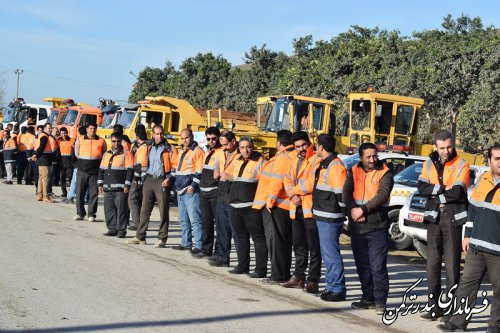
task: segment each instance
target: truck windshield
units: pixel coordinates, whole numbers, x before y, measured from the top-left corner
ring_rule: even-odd
[[[398,107],[396,116],[395,131],[397,134],[408,135],[411,133],[411,128],[410,128],[414,110],[412,106],[408,106],[402,105]]]
[[[402,171],[396,175],[394,177],[394,181],[395,183],[407,186],[416,187],[418,184],[418,179],[421,173],[423,164],[422,162],[416,162]]]
[[[25,122],[28,118],[28,113],[36,122],[36,109],[31,109],[31,111],[29,107],[21,107],[15,116],[15,121],[20,124],[21,123]]]
[[[66,115],[62,123],[66,125],[74,125],[76,121],[78,115],[78,111],[76,110],[69,110]]]
[[[125,109],[119,119],[117,123],[118,124],[122,125],[124,129],[126,129],[130,128],[130,127],[137,112],[138,111],[134,110]]]
[[[289,100],[284,98],[280,98],[275,101],[273,108],[270,111],[269,117],[265,127],[265,130],[272,132],[277,132],[284,129],[288,130],[290,129],[290,125]],[[264,114],[264,117],[268,116]]]
[[[13,121],[16,109],[17,108],[6,107],[2,110],[3,114],[3,123],[8,123]]]
[[[103,123],[98,127],[105,128],[112,128],[113,126],[113,121],[114,119],[118,114],[114,112],[109,112],[107,113],[103,113]]]
[[[353,130],[357,130],[366,131],[370,129],[371,109],[371,101],[365,100],[353,100],[351,105],[352,115],[351,113],[352,120],[351,122]]]
[[[49,118],[48,122],[53,125],[57,125],[56,124],[59,113],[59,111],[54,109],[51,109],[51,114]]]

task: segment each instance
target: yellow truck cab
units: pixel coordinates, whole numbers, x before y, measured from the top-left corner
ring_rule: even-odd
[[[333,108],[334,102],[330,100],[296,95],[282,95],[276,96],[261,97],[257,98],[257,132],[246,133],[236,130],[235,133],[238,136],[247,135],[253,137],[256,148],[267,156],[272,156],[276,151],[276,140],[277,132],[281,130],[289,130],[293,132],[301,130],[307,132],[313,141],[320,133],[335,134],[335,117],[333,113]]]
[[[424,99],[394,95],[377,93],[372,90],[366,92],[348,94],[349,106],[350,114],[346,117],[347,123],[339,141],[339,151],[343,151],[351,152],[365,142],[371,142],[376,144],[384,150],[391,150],[397,146],[402,150],[406,149],[411,152],[417,144],[418,115],[424,103]]]

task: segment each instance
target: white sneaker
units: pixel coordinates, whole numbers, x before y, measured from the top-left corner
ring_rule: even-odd
[[[88,222],[95,222],[95,217],[91,216],[89,217],[88,218]]]
[[[78,221],[80,221],[84,219],[82,216],[76,215],[73,217],[73,220]]]
[[[154,245],[155,248],[165,248],[166,242],[160,239],[156,241]]]

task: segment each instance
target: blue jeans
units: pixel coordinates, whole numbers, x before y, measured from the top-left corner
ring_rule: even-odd
[[[321,254],[326,270],[325,276],[326,288],[329,291],[341,294],[346,294],[346,286],[344,270],[344,265],[340,251],[339,238],[343,227],[343,223],[333,223],[317,221],[317,226],[319,234]]]
[[[76,196],[76,186],[77,170],[79,169],[75,168],[74,168],[72,177],[68,194],[67,195],[67,199],[70,200],[74,199]]]
[[[202,227],[200,203],[200,196],[199,192],[191,194],[186,193],[177,195],[178,201],[179,222],[182,228],[182,240],[181,245],[185,247],[192,247],[193,244],[192,239],[192,233],[194,237],[194,247],[201,250],[202,246]]]

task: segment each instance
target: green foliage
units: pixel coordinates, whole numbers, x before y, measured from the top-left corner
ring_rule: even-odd
[[[243,66],[233,67],[222,57],[207,53],[186,59],[177,69],[168,61],[163,69],[146,67],[141,73],[130,97],[130,101],[136,101],[147,95],[167,95],[188,99],[195,107],[208,108],[221,108],[254,113],[256,97],[283,94],[294,94],[333,99],[336,103],[336,114],[339,121],[343,112],[347,111],[346,96],[351,91],[365,91],[370,84],[380,92],[425,98],[426,104],[421,113],[419,134],[421,142],[428,142],[433,130],[444,127],[457,131],[458,139],[463,145],[478,148],[487,146],[498,131],[499,117],[499,77],[500,35],[494,27],[484,27],[480,19],[461,16],[455,20],[449,15],[443,19],[442,29],[416,31],[411,37],[403,36],[396,30],[391,31],[354,26],[328,41],[314,41],[312,35],[293,39],[294,54],[290,56],[268,49],[265,44],[260,47],[252,46],[245,56]]]

